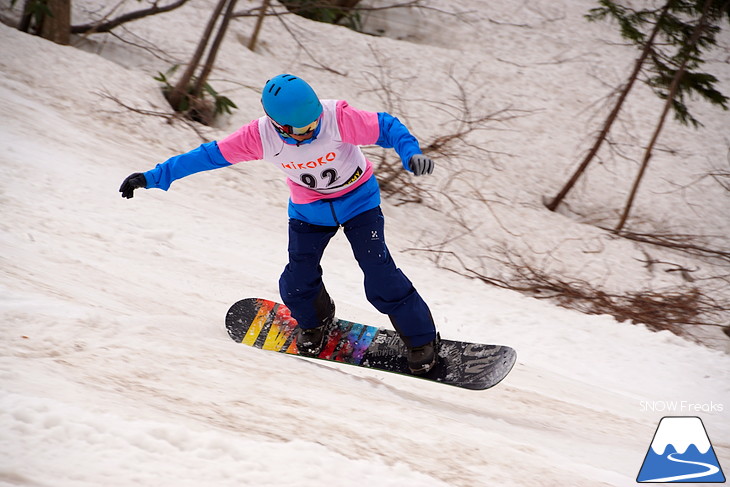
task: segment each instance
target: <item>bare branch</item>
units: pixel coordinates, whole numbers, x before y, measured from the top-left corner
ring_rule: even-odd
[[[458,13],[450,12],[423,4],[423,0],[412,0],[404,2],[381,6],[365,6],[341,7],[337,8],[349,14],[354,14],[364,12],[383,11],[401,8],[417,8],[436,11],[448,15],[458,15]],[[289,9],[277,10],[273,9],[268,11],[264,16],[280,16],[297,14],[301,11],[310,9],[319,8],[331,7],[331,4],[309,2],[299,8],[293,7]],[[260,15],[260,7],[253,8],[233,13],[233,17],[256,17]]]
[[[683,251],[691,255],[717,258],[730,263],[730,251],[709,248],[699,245],[693,242],[699,237],[694,235],[674,234],[646,234],[622,231],[620,236],[631,240],[654,245]],[[603,228],[609,232],[611,230]]]
[[[122,24],[136,20],[147,16],[170,11],[176,9],[184,4],[189,0],[177,0],[168,5],[160,7],[156,1],[149,8],[127,13],[106,22],[98,22],[73,26],[71,28],[71,33],[75,34],[96,33],[103,33],[108,32]]]
[[[292,31],[290,27],[286,22],[281,16],[277,16],[277,18],[285,29],[290,35],[292,38],[307,55],[310,59],[316,63],[320,68],[335,74],[342,76],[346,76],[346,74],[336,70],[319,62],[309,50],[300,40],[300,36],[295,35]]]
[[[727,314],[730,310],[730,300],[716,297],[722,296],[704,292],[697,286],[672,288],[663,290],[633,291],[620,294],[607,292],[579,279],[567,279],[538,269],[521,259],[517,260],[505,250],[500,263],[513,272],[508,279],[493,277],[468,265],[459,255],[452,251],[417,248],[409,248],[410,252],[423,252],[434,256],[434,261],[439,268],[491,285],[524,293],[539,299],[549,299],[566,308],[575,309],[588,314],[610,314],[620,321],[630,321],[637,324],[643,324],[654,331],[667,330],[681,336],[690,336],[690,327],[703,326],[724,328]],[[456,263],[456,267],[446,265],[442,260],[445,255]]]
[[[201,131],[199,125],[184,117],[182,114],[174,112],[165,112],[138,108],[126,104],[117,97],[107,92],[101,92],[97,95],[110,100],[122,107],[132,112],[147,116],[152,116],[162,118],[171,124],[176,121],[181,121],[189,128],[194,131],[199,138],[205,143],[211,141],[211,139],[205,136]]]

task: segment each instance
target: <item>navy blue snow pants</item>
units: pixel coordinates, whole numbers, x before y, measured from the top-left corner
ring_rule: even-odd
[[[379,206],[354,217],[343,224],[344,232],[352,248],[355,257],[364,275],[364,286],[367,299],[380,312],[388,315],[394,327],[408,346],[420,346],[436,338],[436,330],[429,308],[410,281],[395,264],[384,240],[384,217]],[[289,262],[281,276],[279,285],[282,299],[302,328],[311,328],[319,325],[323,317],[322,306],[330,301],[322,280],[321,258],[328,243],[338,230],[339,226],[318,226],[291,217],[289,221]]]

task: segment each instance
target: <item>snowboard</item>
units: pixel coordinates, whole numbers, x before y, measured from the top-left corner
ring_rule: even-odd
[[[438,362],[428,373],[421,375],[412,374],[407,365],[405,345],[395,331],[361,324],[337,318],[328,331],[322,352],[315,358],[406,375],[472,390],[484,390],[498,384],[511,370],[516,360],[516,353],[511,347],[441,339]],[[290,354],[298,355],[295,330],[297,323],[286,306],[269,300],[257,298],[247,298],[233,304],[227,313],[226,326],[229,335],[234,341],[256,348]]]

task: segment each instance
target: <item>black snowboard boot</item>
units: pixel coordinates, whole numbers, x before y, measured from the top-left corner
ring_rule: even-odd
[[[300,328],[297,335],[297,347],[299,354],[314,357],[319,355],[323,348],[328,329],[335,320],[335,304],[323,286],[314,304],[321,324],[317,327],[305,329]]]
[[[428,373],[436,364],[438,360],[438,353],[440,342],[440,337],[438,332],[436,338],[432,341],[417,347],[406,347],[407,353],[406,353],[409,369],[414,374],[419,375]]]
[[[321,353],[324,343],[326,332],[326,325],[321,325],[317,327],[308,329],[303,329],[299,328],[296,341],[299,354],[302,355],[316,357]]]

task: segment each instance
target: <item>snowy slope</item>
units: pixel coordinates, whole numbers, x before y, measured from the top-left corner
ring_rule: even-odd
[[[384,204],[389,242],[398,262],[428,300],[443,336],[509,344],[518,350],[518,363],[509,377],[492,391],[476,393],[410,379],[267,353],[232,343],[222,321],[229,304],[244,296],[277,297],[277,279],[286,260],[286,187],[275,169],[259,162],[194,176],[175,183],[169,192],[143,191],[127,202],[116,191],[124,177],[201,143],[190,128],[120,108],[104,92],[140,109],[165,111],[165,103],[152,76],[192,52],[212,1],[196,2],[167,15],[131,24],[126,35],[158,45],[164,59],[101,35],[78,48],[57,46],[0,24],[0,214],[0,485],[45,486],[308,486],[337,483],[394,486],[570,485],[583,486],[632,486],[660,418],[666,414],[701,415],[721,465],[730,465],[730,358],[722,352],[602,316],[587,316],[437,269],[427,254],[403,249],[424,248],[458,232],[458,215],[476,227],[450,248],[476,255],[507,245],[527,259],[543,260],[546,254],[600,283],[668,284],[674,276],[650,276],[634,258],[644,255],[636,245],[610,239],[587,222],[610,220],[623,199],[612,188],[634,171],[607,164],[581,186],[580,219],[547,213],[539,200],[561,183],[584,148],[597,118],[595,104],[625,72],[633,51],[617,46],[613,27],[582,22],[586,2],[564,0],[517,5],[502,1],[486,12],[475,2],[440,2],[466,12],[458,17],[433,11],[419,14],[426,28],[408,41],[364,36],[336,27],[289,19],[316,59],[345,75],[323,70],[283,34],[277,21],[267,21],[256,54],[242,47],[253,21],[234,21],[214,77],[242,109],[205,135],[217,139],[260,114],[257,89],[272,75],[289,70],[311,80],[322,97],[344,98],[360,108],[380,110],[383,102],[370,83],[378,69],[371,48],[383,54],[407,122],[422,139],[439,133],[444,114],[423,100],[452,100],[456,93],[447,69],[464,78],[485,112],[510,106],[529,115],[496,126],[478,139],[497,155],[476,169],[481,175],[471,181],[491,202],[489,208],[460,192],[463,214],[444,214],[422,206]],[[697,105],[706,129],[693,133],[672,124],[664,141],[679,152],[658,155],[638,212],[640,221],[729,236],[728,197],[706,180],[677,194],[657,187],[672,172],[672,185],[686,183],[725,157],[728,115]],[[389,327],[364,299],[359,271],[343,236],[337,235],[324,258],[325,276],[340,316]],[[648,95],[630,109],[619,138],[632,145],[633,128],[652,125],[657,102]],[[437,164],[437,175],[422,183],[436,190],[468,183],[450,181],[451,169]],[[705,221],[675,207],[700,195]],[[475,168],[479,155],[465,147],[462,165]],[[85,19],[93,3],[79,1],[76,22]],[[660,410],[677,400],[678,411]]]

